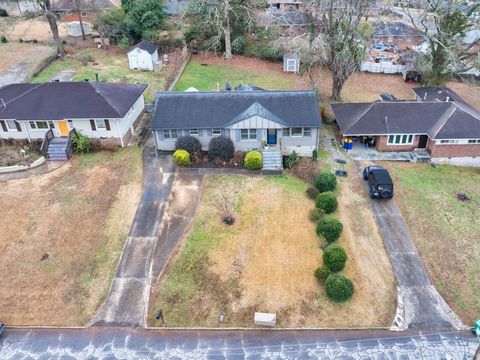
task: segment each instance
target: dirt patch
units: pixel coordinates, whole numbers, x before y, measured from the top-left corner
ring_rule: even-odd
[[[366,198],[355,194],[357,190],[354,186],[351,191],[341,184],[343,206],[341,212],[346,213],[341,217],[347,229],[339,242],[346,247],[350,257],[345,273],[355,281],[356,293],[352,300],[345,304],[337,305],[327,299],[321,286],[316,281],[313,272],[322,262],[321,242],[315,232],[315,225],[308,220],[308,213],[314,203],[303,193],[308,185],[291,176],[273,177],[210,176],[205,179],[201,203],[191,231],[186,236],[183,248],[177,256],[155,293],[154,309],[162,308],[170,326],[219,326],[218,319],[223,312],[225,326],[252,326],[254,311],[276,312],[279,326],[389,326],[395,311],[395,287],[389,262]],[[227,192],[236,198],[237,222],[232,226],[223,224],[215,205],[215,200],[222,192]],[[151,313],[151,324],[158,325]],[[356,213],[361,207],[361,216]]]
[[[480,86],[476,86],[471,84],[460,82],[452,82],[447,83],[447,86],[457,93],[462,99],[477,110],[480,111]]]
[[[54,50],[52,47],[38,44],[31,44],[10,42],[5,44],[0,44],[0,50],[2,54],[0,58],[0,76],[9,71],[13,66],[24,66],[23,72],[30,73],[47,58],[53,54]]]
[[[48,22],[42,17],[38,17],[32,19],[18,18],[13,22],[4,22],[0,25],[2,28],[2,32],[9,41],[17,41],[21,39],[25,41],[31,41],[36,40],[42,42],[53,42],[52,34]],[[60,37],[67,37],[67,24],[59,21],[58,25]]]
[[[27,165],[32,163],[36,160],[40,158],[40,154],[32,150],[27,146],[23,146],[22,147],[20,143],[18,146],[12,145],[0,145],[0,167],[4,167],[18,165]],[[21,150],[25,150],[22,154]]]
[[[0,205],[4,210],[0,222],[4,234],[0,241],[0,266],[3,270],[0,280],[0,304],[2,320],[8,324],[25,325],[83,325],[89,320],[107,292],[111,278],[141,195],[141,163],[139,150],[134,148],[113,153],[100,153],[75,157],[66,165],[48,174],[20,180],[6,181],[0,191]]]

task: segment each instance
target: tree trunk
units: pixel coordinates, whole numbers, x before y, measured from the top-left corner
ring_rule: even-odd
[[[22,16],[21,5],[20,7],[19,1],[21,0],[18,0],[16,1],[19,12],[19,15]]]
[[[82,39],[82,40],[86,40],[85,32],[84,29],[83,25],[83,21],[80,8],[78,2],[78,0],[75,0],[75,7],[78,14],[80,26],[81,27]]]
[[[332,81],[333,79],[332,86],[332,99],[335,101],[341,101],[341,92],[343,88],[345,81],[340,76],[336,76],[333,71],[332,74]]]
[[[229,15],[229,11],[230,7],[229,4],[229,0],[225,0],[224,15],[224,28],[225,50],[225,58],[228,60],[232,58],[231,39],[231,28]]]
[[[55,42],[57,47],[57,51],[60,58],[61,59],[63,60],[65,53],[62,40],[59,35],[59,32],[56,17],[54,13],[48,10],[46,14],[47,19]]]

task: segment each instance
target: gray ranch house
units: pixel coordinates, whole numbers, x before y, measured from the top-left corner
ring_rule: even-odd
[[[216,136],[223,136],[231,138],[237,151],[262,150],[267,143],[270,151],[276,151],[282,155],[288,155],[294,150],[301,156],[312,156],[312,151],[318,147],[321,121],[317,99],[314,91],[233,91],[226,92],[157,93],[156,101],[151,126],[154,136],[156,148],[160,150],[170,151],[175,149],[175,142],[178,137],[190,135],[198,137],[203,148],[207,151],[210,140]]]

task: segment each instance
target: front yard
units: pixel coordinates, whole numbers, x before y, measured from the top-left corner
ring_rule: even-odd
[[[103,300],[110,286],[111,280],[142,193],[141,151],[134,147],[111,153],[105,152],[76,156],[67,164],[48,174],[4,182],[0,190],[0,206],[2,210],[0,225],[2,232],[0,239],[0,266],[2,273],[0,280],[0,317],[5,323],[19,325],[84,325],[89,321]]]
[[[393,174],[396,187],[396,200],[399,204],[419,253],[431,280],[446,301],[468,326],[480,316],[480,169],[472,169],[459,167],[404,164],[386,164]]]
[[[279,327],[332,326],[336,327],[363,326],[390,326],[395,310],[395,287],[392,273],[385,250],[369,208],[363,209],[367,202],[361,195],[352,195],[351,184],[341,184],[341,205],[340,213],[345,229],[339,242],[347,251],[350,257],[343,273],[354,281],[356,289],[354,297],[346,303],[339,305],[329,300],[313,275],[314,270],[322,263],[322,242],[315,232],[315,224],[308,219],[309,210],[314,207],[314,202],[304,194],[308,184],[290,175],[269,177],[222,176],[207,176],[204,181],[201,201],[191,229],[184,237],[182,246],[154,291],[151,301],[149,321],[151,326],[161,326],[160,321],[155,319],[155,311],[161,308],[169,326],[246,326],[253,327],[253,315],[255,311],[276,313]],[[236,222],[232,227],[221,222],[217,203],[225,194],[230,194],[234,200],[236,215]],[[222,312],[225,316],[224,324],[220,324],[218,318]]]

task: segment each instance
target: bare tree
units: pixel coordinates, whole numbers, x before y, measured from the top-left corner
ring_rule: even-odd
[[[53,12],[50,0],[37,0],[40,7],[49,24],[52,34],[54,40],[56,44],[58,55],[62,61],[65,55],[65,52],[62,39],[60,37],[58,27],[56,14]]]
[[[417,54],[415,60],[416,64],[424,74],[424,81],[429,85],[440,86],[454,74],[460,72],[464,72],[479,66],[479,51],[474,51],[480,44],[480,38],[469,44],[463,42],[466,32],[480,29],[480,23],[476,17],[475,13],[480,7],[478,2],[469,5],[459,0],[426,0],[423,10],[419,15],[414,16],[409,8],[404,7],[404,11],[410,18],[412,25],[423,34],[428,45],[427,52]]]
[[[277,41],[276,46],[290,50],[298,51],[302,54],[303,70],[307,72],[312,85],[316,89],[315,71],[320,66],[324,66],[330,70],[332,78],[332,89],[331,96],[333,100],[339,101],[344,84],[352,73],[359,70],[361,63],[367,58],[367,49],[371,40],[372,26],[363,19],[369,15],[371,0],[312,0],[304,2],[306,10],[307,23],[306,30],[298,35]]]
[[[86,37],[84,29],[82,15],[81,10],[79,4],[79,0],[74,0],[75,4],[75,9],[78,15],[80,25],[82,36],[82,40],[86,40]]]
[[[232,50],[235,44],[232,44],[232,32],[234,27],[240,31],[244,31],[254,25],[254,18],[256,9],[260,6],[258,0],[193,0],[190,4],[185,15],[191,20],[190,32],[193,37],[200,38],[208,42],[208,48],[212,50],[220,50],[223,39],[225,50],[225,59],[232,59]]]

